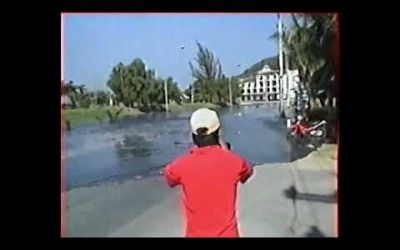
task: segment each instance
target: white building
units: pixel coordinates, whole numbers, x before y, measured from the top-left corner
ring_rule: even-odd
[[[257,72],[253,75],[246,78],[239,79],[241,91],[241,103],[252,102],[262,102],[279,101],[281,96],[280,93],[280,89],[279,70],[273,70],[266,64],[261,70]],[[299,74],[298,70],[287,70],[282,79],[282,85],[283,99],[287,101],[287,105],[291,105],[295,98],[295,92],[299,86]]]
[[[286,101],[287,106],[292,105],[294,105],[295,101],[298,96],[296,96],[296,93],[305,93],[305,91],[301,85],[300,80],[299,71],[297,70],[287,70],[283,76],[282,80],[283,86],[283,97],[287,102]]]
[[[252,76],[246,78],[240,79],[241,95],[241,102],[251,102],[258,101],[263,102],[270,101],[274,101],[278,100],[279,96],[279,73],[277,70],[273,70],[266,64],[262,69]]]

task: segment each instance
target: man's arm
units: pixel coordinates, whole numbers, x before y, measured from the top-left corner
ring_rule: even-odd
[[[175,161],[170,164],[167,165],[164,170],[164,176],[167,182],[170,187],[175,187],[175,186],[180,184],[180,180],[181,178],[179,174],[177,166],[175,162]]]
[[[243,160],[242,166],[240,174],[240,181],[242,184],[246,182],[253,174],[254,172],[253,167],[250,166],[247,162],[248,161]]]

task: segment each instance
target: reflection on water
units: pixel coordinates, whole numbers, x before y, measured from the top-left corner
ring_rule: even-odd
[[[133,178],[139,175],[144,176],[158,173],[161,168],[177,156],[189,150],[192,145],[189,124],[190,113],[171,114],[158,113],[143,115],[138,118],[129,118],[110,124],[85,125],[74,129],[66,134],[66,148],[67,158],[66,163],[67,189],[103,180],[127,178]],[[238,108],[227,108],[219,111],[221,121],[224,140],[231,143],[233,151],[237,152],[252,163],[282,162],[288,160],[288,148],[285,131],[285,122],[278,117],[275,107],[265,106],[249,106]]]

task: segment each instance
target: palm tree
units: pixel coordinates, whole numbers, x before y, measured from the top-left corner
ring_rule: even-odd
[[[335,36],[335,26],[337,23],[337,15],[328,15],[326,16],[315,16],[311,17],[314,19],[313,27],[319,46],[319,56],[323,58],[324,60],[323,64],[313,77],[312,82],[316,90],[325,92],[330,105],[332,106],[332,102],[335,77],[335,61],[334,54],[335,46],[334,42]],[[324,105],[325,104],[325,100],[321,99],[321,104]]]
[[[198,50],[197,57],[194,59],[197,63],[197,69],[190,61],[189,65],[192,72],[193,77],[196,79],[194,84],[196,89],[200,92],[201,98],[204,101],[213,102],[215,95],[216,97],[215,89],[216,91],[217,79],[221,79],[222,73],[222,68],[219,59],[215,58],[214,54],[210,50],[206,48],[197,41]]]
[[[288,55],[290,63],[299,70],[301,78],[310,99],[310,103],[309,107],[312,108],[316,105],[319,90],[324,90],[328,93],[331,93],[329,83],[334,73],[333,41],[334,35],[333,25],[334,25],[336,16],[332,15],[317,15],[291,14],[292,26],[283,33],[284,52]],[[271,38],[277,39],[276,33]],[[325,104],[322,100],[321,105]]]

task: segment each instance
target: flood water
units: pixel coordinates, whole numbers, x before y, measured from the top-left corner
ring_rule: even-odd
[[[159,113],[155,114],[146,114],[139,117],[124,119],[111,124],[107,123],[86,125],[73,128],[65,134],[66,162],[66,181],[68,190],[77,187],[130,178],[145,178],[149,176],[158,174],[161,168],[177,156],[186,152],[192,147],[189,125],[190,113],[170,114]],[[278,106],[273,104],[257,105],[227,108],[218,111],[221,119],[223,136],[224,140],[231,143],[232,149],[253,164],[283,162],[288,161],[288,152],[289,148],[286,139],[286,126],[285,121],[279,118],[277,110]]]

